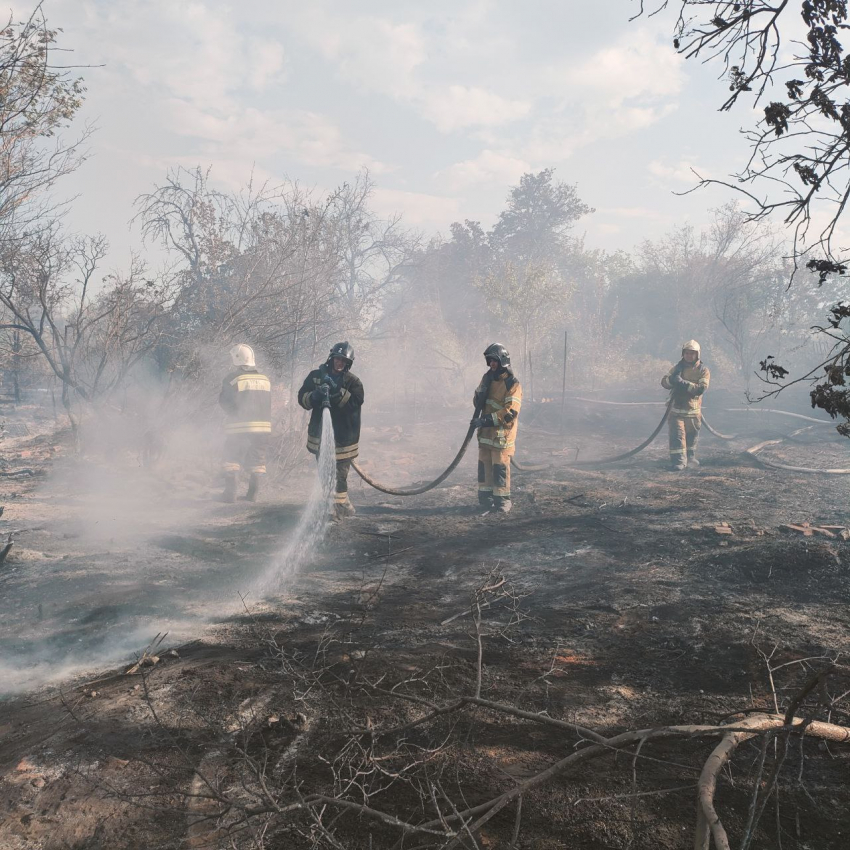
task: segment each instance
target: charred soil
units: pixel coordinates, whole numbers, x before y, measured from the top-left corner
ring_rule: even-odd
[[[0,708],[0,848],[350,847],[393,847],[403,837],[399,827],[361,810],[294,805],[321,793],[419,824],[504,794],[589,743],[572,725],[603,735],[680,724],[717,724],[754,710],[780,714],[814,671],[837,660],[834,675],[806,705],[810,715],[848,727],[848,699],[822,704],[850,688],[842,660],[850,650],[850,545],[839,534],[804,536],[782,525],[850,526],[850,476],[827,479],[760,468],[741,450],[785,426],[747,421],[748,434],[727,443],[703,435],[700,468],[669,473],[663,438],[632,460],[610,467],[571,469],[569,461],[615,454],[640,442],[661,415],[656,407],[615,418],[576,404],[563,428],[543,410],[524,413],[521,459],[552,462],[547,471],[514,475],[514,509],[509,515],[483,514],[475,502],[473,452],[446,484],[418,498],[387,497],[352,480],[357,517],[331,526],[308,564],[271,599],[254,599],[252,587],[294,526],[314,469],[306,463],[256,505],[215,503],[212,464],[194,477],[178,466],[142,470],[133,460],[74,456],[51,434],[5,441],[3,471],[30,468],[31,474],[5,476],[0,532],[13,534],[14,547],[0,570],[0,635],[7,695]],[[716,740],[688,736],[596,758],[529,789],[478,829],[459,838],[459,846],[538,848],[679,848],[692,845],[697,776]],[[752,848],[845,848],[850,834],[850,746],[791,737],[778,785],[754,834]],[[458,420],[365,432],[361,455],[371,474],[396,487],[429,478],[459,445],[465,424]],[[736,846],[746,829],[762,739],[746,740],[718,784],[716,807]],[[848,445],[825,430],[770,449],[772,459],[809,466],[849,466]],[[478,689],[479,699],[564,721],[562,729],[472,702],[416,722]],[[434,835],[410,833],[398,847],[442,846]],[[715,425],[728,433],[742,428],[741,417],[718,415]],[[771,740],[761,784],[766,783],[778,736]],[[146,647],[139,670],[127,672]],[[148,648],[155,633],[169,637]]]

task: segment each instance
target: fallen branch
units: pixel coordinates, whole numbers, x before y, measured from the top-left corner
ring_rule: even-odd
[[[759,732],[771,730],[792,732],[797,728],[806,735],[836,742],[850,742],[850,728],[794,717],[786,724],[786,718],[775,715],[753,715],[738,723],[736,729],[729,729],[706,761],[699,779],[697,828],[694,845],[695,850],[709,850],[710,839],[713,838],[717,850],[731,850],[728,837],[714,805],[714,795],[719,772],[729,760],[740,743],[756,736]]]
[[[726,738],[733,735],[742,735],[734,744],[770,729],[781,730],[785,727],[784,718],[774,715],[754,715],[731,727],[696,725],[672,726],[626,732],[578,751],[558,761],[545,770],[497,797],[459,813],[459,817],[482,816],[472,826],[473,831],[479,829],[515,798],[544,784],[569,769],[599,756],[621,750],[630,745],[647,741],[674,738],[695,738],[722,735]],[[805,726],[805,734],[835,742],[850,743],[850,729],[838,725],[814,721]],[[716,758],[712,763],[719,770],[735,750],[733,746],[721,763]],[[806,721],[795,717],[793,727],[802,726]],[[700,781],[702,785],[704,774],[708,782],[710,775],[704,768]],[[427,822],[424,827],[435,827],[434,822]],[[716,772],[713,777],[716,784]]]

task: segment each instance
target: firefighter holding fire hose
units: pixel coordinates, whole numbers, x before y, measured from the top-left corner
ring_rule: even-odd
[[[696,340],[690,340],[682,345],[682,358],[662,379],[661,383],[664,388],[671,391],[671,405],[668,417],[670,467],[672,471],[680,471],[689,466],[698,468],[699,462],[696,457],[696,449],[702,422],[701,412],[702,398],[709,386],[710,376],[709,369],[702,363],[700,345]]]
[[[298,402],[304,409],[312,411],[308,427],[307,450],[318,457],[322,434],[322,410],[326,405],[330,411],[334,434],[336,461],[336,482],[334,502],[334,519],[340,519],[355,515],[355,510],[349,499],[347,482],[352,460],[358,456],[361,421],[361,408],[364,401],[364,390],[361,380],[349,371],[354,359],[354,348],[347,342],[339,342],[332,347],[327,361],[307,376],[298,393]]]
[[[510,355],[506,348],[498,343],[492,343],[483,353],[489,368],[475,392],[474,399],[476,415],[471,424],[478,429],[479,458],[478,465],[478,496],[480,505],[504,513],[511,511],[510,459],[514,455],[518,420],[522,398],[521,386],[511,369]]]

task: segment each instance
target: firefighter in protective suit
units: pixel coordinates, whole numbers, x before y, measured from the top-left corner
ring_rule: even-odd
[[[347,482],[352,460],[358,456],[361,424],[361,410],[364,400],[364,389],[362,383],[350,370],[354,357],[353,347],[347,342],[339,342],[332,347],[327,361],[318,368],[310,372],[299,390],[298,401],[303,408],[312,412],[308,428],[307,450],[318,457],[322,433],[322,407],[327,397],[333,425],[336,457],[336,483],[334,503],[334,515],[336,519],[353,516],[355,510],[349,499]]]
[[[515,443],[522,397],[522,390],[519,382],[511,370],[509,353],[503,345],[494,342],[485,350],[484,354],[488,369],[475,392],[474,401],[476,411],[480,411],[471,424],[478,428],[479,459],[478,464],[478,496],[480,505],[505,513],[511,511],[510,468],[510,458],[515,454]]]
[[[689,465],[693,467],[700,466],[696,456],[696,451],[701,422],[701,412],[702,398],[709,386],[710,372],[700,359],[700,345],[696,340],[690,340],[682,345],[682,359],[662,379],[661,383],[664,388],[671,391],[671,405],[668,418],[669,428],[669,449],[671,470],[676,471],[684,469]]]
[[[245,499],[255,502],[259,494],[261,478],[266,472],[266,458],[271,432],[271,387],[269,378],[256,369],[254,350],[246,344],[236,344],[229,351],[235,369],[224,378],[218,402],[226,414],[224,456],[225,487],[221,499],[226,502],[235,501],[239,473],[242,468],[250,473],[249,486]]]

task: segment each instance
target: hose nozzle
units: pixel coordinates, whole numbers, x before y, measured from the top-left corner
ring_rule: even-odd
[[[330,392],[328,384],[324,384],[320,387],[322,394],[322,400],[321,404],[323,409],[330,409]]]

